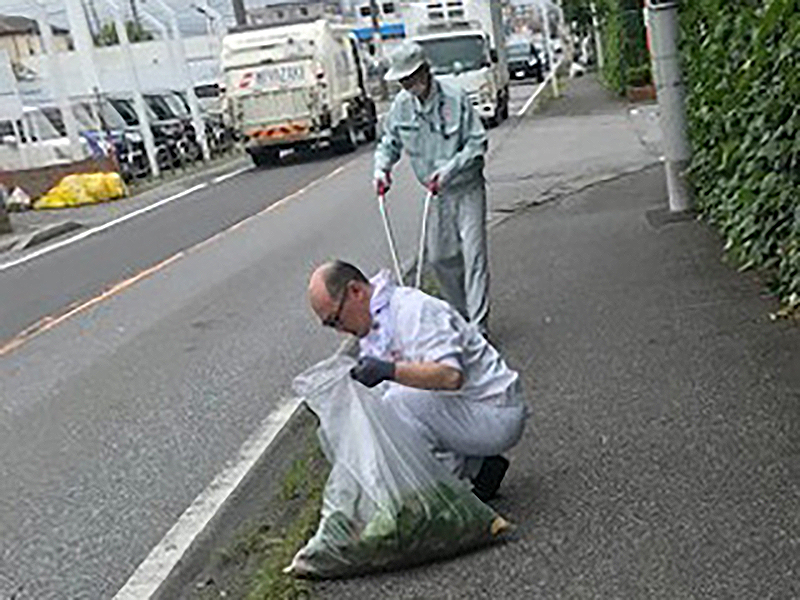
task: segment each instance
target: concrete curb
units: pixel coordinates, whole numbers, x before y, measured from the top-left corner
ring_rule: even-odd
[[[76,221],[63,221],[46,225],[29,234],[24,235],[9,246],[4,250],[19,251],[28,249],[62,235],[83,227],[83,225]],[[5,249],[0,247],[0,253]]]
[[[189,507],[174,526],[135,571],[126,583],[114,596],[115,600],[141,600],[145,598],[171,600],[183,597],[194,579],[202,572],[216,550],[223,548],[234,539],[236,533],[253,515],[257,514],[265,499],[274,497],[297,456],[301,453],[310,433],[317,424],[316,417],[299,398],[288,403],[293,412],[280,424],[282,409],[277,409],[266,421],[266,426],[245,444],[240,452],[240,461],[222,472]],[[227,494],[220,500],[214,496]],[[257,442],[260,436],[264,444]]]

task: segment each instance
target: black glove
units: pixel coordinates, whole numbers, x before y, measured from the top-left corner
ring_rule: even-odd
[[[350,370],[351,377],[367,387],[371,388],[386,380],[393,380],[395,375],[395,366],[394,362],[384,361],[371,356],[363,356],[358,361],[357,365]]]

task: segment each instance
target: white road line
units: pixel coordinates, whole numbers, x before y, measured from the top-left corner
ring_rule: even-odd
[[[94,228],[87,230],[61,241],[45,247],[12,261],[0,265],[0,272],[25,263],[71,244],[77,242],[160,207],[164,205],[189,195],[204,188],[208,187],[209,183],[201,183],[169,197],[105,223]]]
[[[521,109],[518,111],[516,116],[521,117],[525,114],[531,105],[535,100],[544,88],[548,83],[546,78],[537,88],[533,93],[528,99]]]
[[[258,430],[244,443],[238,454],[238,460],[219,474],[186,510],[157,546],[150,553],[115,596],[113,600],[142,600],[153,597],[187,551],[266,450],[301,403],[302,398],[294,398],[284,402],[264,420]]]
[[[229,173],[224,174],[217,177],[212,180],[212,184],[217,184],[222,182],[226,180],[237,176],[252,169],[253,169],[252,165],[247,167],[244,167]]]
[[[221,239],[226,235],[248,224],[257,218],[281,208],[290,201],[302,195],[320,183],[332,179],[344,171],[358,159],[353,159],[330,172],[310,182],[305,186],[251,216],[240,221],[185,250],[177,253],[124,281],[119,282],[97,296],[77,305],[70,306],[64,314],[46,316],[0,346],[0,356],[10,353],[34,338],[88,308],[104,300],[146,277],[164,268],[176,260],[205,247]],[[176,198],[185,196],[208,184],[201,184],[162,201],[156,204],[163,204]],[[28,257],[23,258],[7,265],[0,265],[0,270],[18,264]],[[64,245],[74,239],[71,238],[54,246]],[[74,237],[85,237],[91,230]],[[144,210],[149,210],[157,206],[154,204]],[[49,251],[50,247],[42,250]]]
[[[517,112],[517,117],[522,117],[527,111],[542,91],[551,81],[551,80],[555,75],[561,63],[559,61],[555,66],[548,74],[533,93],[528,99],[520,111]]]

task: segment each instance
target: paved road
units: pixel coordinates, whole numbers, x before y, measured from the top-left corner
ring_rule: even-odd
[[[0,344],[43,319],[63,312],[65,308],[92,298],[110,287],[200,242],[256,213],[351,161],[352,155],[336,156],[328,151],[314,157],[288,155],[283,166],[249,171],[234,178],[208,187],[116,227],[107,233],[65,248],[25,266],[0,272]],[[140,199],[132,199],[113,204],[68,211],[58,215],[62,219],[77,220],[89,228],[144,205]],[[535,89],[533,85],[519,82],[512,87],[511,109],[515,112]],[[0,264],[16,257],[0,254]],[[146,202],[158,200],[158,196],[149,193]],[[363,147],[358,154],[362,157],[370,151]],[[49,213],[43,219],[54,220],[57,216]]]
[[[102,233],[0,273],[1,338],[8,338],[30,323],[96,296],[101,290],[176,256],[161,268],[99,301],[0,357],[0,549],[0,598],[19,591],[18,600],[111,597],[192,501],[236,453],[245,440],[288,393],[291,376],[331,352],[337,340],[312,320],[304,301],[306,278],[313,264],[339,255],[373,271],[389,263],[371,186],[371,154],[365,149],[355,156],[324,158],[277,169],[249,172],[186,197]],[[421,191],[403,166],[389,202],[404,257],[410,259],[415,251]],[[510,130],[506,124],[490,133],[493,144]],[[317,182],[301,194],[279,201],[312,181]],[[211,237],[235,223],[241,224],[221,236]]]

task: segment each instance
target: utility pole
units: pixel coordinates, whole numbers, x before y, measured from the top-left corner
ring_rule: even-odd
[[[65,0],[66,10],[70,33],[74,43],[80,66],[82,77],[84,81],[84,89],[89,90],[100,87],[99,78],[94,60],[94,41],[87,23],[87,19],[80,0]],[[96,19],[96,9],[92,1],[91,11]]]
[[[687,134],[687,123],[685,105],[685,90],[681,71],[678,47],[679,28],[678,11],[679,3],[675,0],[647,0],[646,21],[649,32],[653,70],[659,107],[661,132],[664,140],[665,164],[669,196],[670,212],[681,212],[690,209],[692,204],[691,190],[685,174],[692,156]]]
[[[233,7],[235,20],[237,26],[241,27],[247,24],[247,15],[246,10],[244,4],[244,0],[232,0]]]
[[[559,97],[559,89],[558,85],[555,58],[552,48],[549,12],[547,5],[548,0],[539,0],[539,6],[541,13],[543,22],[545,41],[545,46],[548,57],[548,62],[550,67],[552,78],[553,93],[555,97]]]
[[[141,26],[139,14],[137,5],[135,0],[130,0],[130,4],[135,35],[139,36],[141,32]]]
[[[95,0],[86,0],[86,2],[82,2],[85,18],[90,27],[91,32],[93,37],[99,35],[101,28],[101,24],[94,1]]]
[[[590,8],[592,19],[592,25],[596,48],[597,66],[599,72],[604,68],[604,57],[602,39],[599,24],[596,6],[594,2],[590,2]]]

